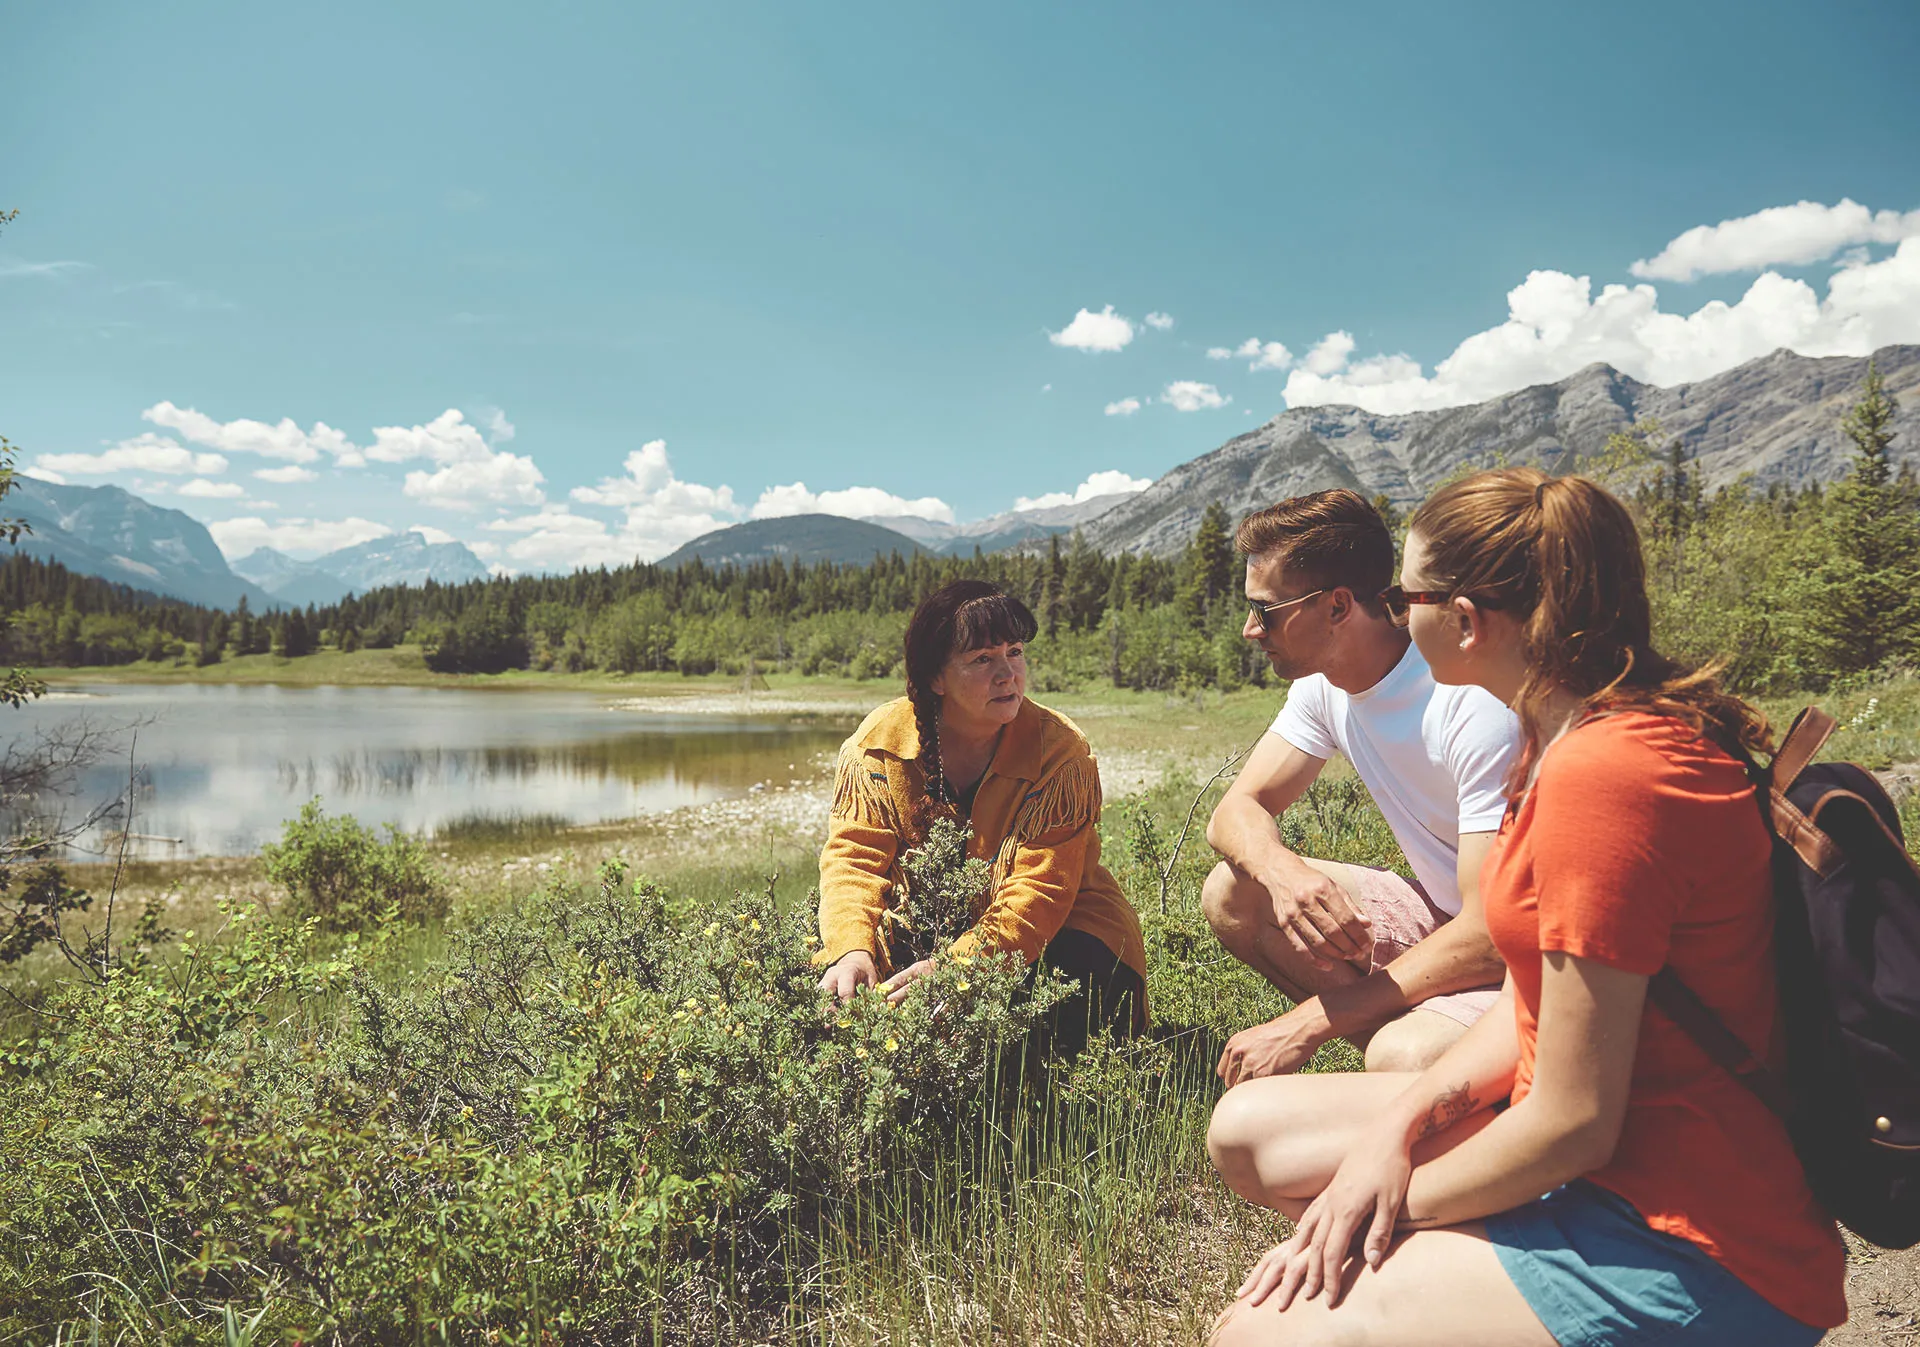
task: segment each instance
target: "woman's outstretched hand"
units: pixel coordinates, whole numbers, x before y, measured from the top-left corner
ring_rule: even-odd
[[[843,1003],[851,999],[861,987],[870,987],[879,984],[878,970],[872,955],[863,950],[855,950],[845,955],[827,969],[820,981],[819,987],[832,993],[838,1002]]]
[[[1412,1171],[1410,1151],[1403,1143],[1369,1144],[1364,1140],[1348,1154],[1333,1179],[1297,1221],[1293,1237],[1268,1252],[1250,1272],[1236,1296],[1257,1305],[1278,1292],[1277,1308],[1284,1311],[1299,1294],[1309,1300],[1326,1288],[1330,1307],[1342,1299],[1342,1271],[1364,1231],[1363,1258],[1369,1268],[1377,1268],[1387,1255],[1396,1221],[1404,1203]]]
[[[890,1005],[898,1005],[904,1000],[911,984],[932,972],[934,967],[932,961],[923,959],[898,972],[879,986],[879,991],[886,996]]]

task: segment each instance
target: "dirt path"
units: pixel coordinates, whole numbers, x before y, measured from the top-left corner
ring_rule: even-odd
[[[1850,1310],[1849,1322],[1822,1340],[1829,1347],[1920,1347],[1920,1248],[1894,1252],[1877,1250],[1849,1238],[1850,1261],[1847,1293]]]

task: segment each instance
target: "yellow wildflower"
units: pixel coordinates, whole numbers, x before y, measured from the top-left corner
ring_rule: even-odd
[[[868,1058],[870,1055],[867,1049],[863,1046],[857,1046],[854,1051],[854,1055],[858,1058],[863,1060]]]
[[[970,987],[970,982],[966,980],[962,980],[956,984],[955,989],[958,992],[966,992]]]
[[[885,1050],[890,1053],[897,1052],[900,1046],[897,1039],[890,1037],[885,1044]]]

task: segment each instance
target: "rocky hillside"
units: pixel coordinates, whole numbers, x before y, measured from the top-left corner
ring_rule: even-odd
[[[1217,499],[1236,517],[1294,494],[1346,485],[1407,508],[1460,469],[1501,461],[1533,463],[1564,473],[1603,448],[1610,433],[1641,421],[1658,420],[1664,435],[1680,437],[1713,486],[1750,474],[1760,483],[1832,480],[1845,473],[1851,448],[1839,425],[1866,372],[1865,358],[1809,358],[1783,350],[1698,383],[1665,388],[1642,384],[1600,363],[1555,384],[1537,386],[1482,403],[1439,411],[1386,416],[1335,405],[1288,410],[1257,429],[1173,470],[1083,527],[1087,540],[1100,549],[1170,554],[1185,545],[1207,504]],[[1902,403],[1893,453],[1902,461],[1920,465],[1920,346],[1885,347],[1875,357],[1890,390]]]
[[[330,552],[316,559],[312,565],[342,581],[353,592],[362,593],[385,586],[420,585],[430,580],[443,584],[458,584],[487,579],[490,574],[484,562],[464,544],[457,541],[431,542],[424,533],[409,530]]]
[[[244,597],[257,612],[274,605],[269,594],[232,571],[203,523],[180,511],[157,506],[114,486],[93,487],[58,484],[19,475],[0,510],[0,515],[26,520],[32,531],[19,539],[19,550],[77,572],[194,603],[230,609]]]

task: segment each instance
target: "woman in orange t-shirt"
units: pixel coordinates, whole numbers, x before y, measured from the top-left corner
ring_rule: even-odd
[[[1387,592],[1440,682],[1482,685],[1515,708],[1524,730],[1507,817],[1481,880],[1488,927],[1509,968],[1504,1000],[1424,1075],[1283,1077],[1236,1086],[1217,1106],[1208,1146],[1235,1191],[1296,1218],[1295,1236],[1260,1260],[1216,1329],[1217,1344],[1319,1341],[1581,1347],[1651,1341],[1684,1328],[1690,1341],[1811,1345],[1845,1318],[1843,1248],[1832,1220],[1817,1206],[1781,1122],[1645,999],[1649,977],[1667,965],[1758,1054],[1771,1057],[1777,1040],[1768,837],[1736,751],[1768,748],[1765,721],[1713,680],[1654,651],[1640,542],[1625,507],[1592,482],[1512,468],[1480,474],[1437,491],[1412,519],[1400,586]]]

